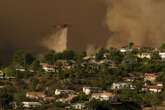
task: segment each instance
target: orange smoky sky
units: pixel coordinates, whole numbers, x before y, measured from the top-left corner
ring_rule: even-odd
[[[31,52],[40,52],[46,49],[43,44],[43,40],[47,41],[51,41],[52,36],[56,35],[54,31],[56,26],[57,25],[61,25],[68,24],[67,37],[68,38],[63,41],[67,42],[67,47],[70,49],[79,50],[83,50],[87,48],[87,47],[120,46],[128,44],[128,42],[135,42],[135,44],[143,46],[145,45],[150,46],[158,46],[165,41],[165,16],[164,12],[165,8],[165,0],[1,0],[0,3],[0,49],[1,55],[8,53],[12,53],[15,49],[22,48]],[[47,46],[51,49],[50,45]],[[53,44],[57,43],[53,41]],[[54,35],[49,35],[52,33]]]
[[[70,24],[68,31],[68,46],[70,49],[81,50],[85,49],[87,45],[104,45],[109,36],[109,32],[105,20],[106,16],[107,4],[101,0],[0,0],[0,39],[1,37],[0,44],[0,51],[6,52],[10,52],[16,49],[21,48],[34,52],[42,51],[45,48],[41,44],[42,39],[47,39],[50,31],[52,32],[54,25]]]

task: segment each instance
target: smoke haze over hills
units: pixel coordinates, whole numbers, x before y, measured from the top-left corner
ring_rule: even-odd
[[[0,3],[0,52],[3,54],[10,53],[18,48],[22,48],[32,52],[39,52],[48,48],[44,46],[42,40],[49,41],[50,33],[54,25],[59,25],[68,24],[72,26],[68,29],[67,45],[69,49],[80,50],[84,50],[90,45],[96,47],[101,47],[105,46],[108,40],[108,46],[121,46],[126,44],[131,41],[136,43],[138,45],[148,45],[157,46],[165,40],[164,33],[165,35],[165,16],[164,12],[165,8],[165,0],[45,0],[28,0],[24,1],[20,0],[2,0]]]
[[[128,44],[128,42],[133,42],[138,45],[143,46],[160,46],[165,40],[165,12],[164,14],[165,6],[165,1],[163,0],[110,0],[108,1],[109,7],[107,14],[107,22],[109,26],[110,31],[114,33],[110,37],[108,44],[110,46],[120,46]]]
[[[104,45],[104,42],[107,40],[109,31],[108,30],[105,23],[107,5],[101,0],[46,0],[48,1],[42,0],[26,0],[28,1],[16,0],[13,1],[9,0],[0,1],[0,33],[1,39],[0,44],[1,50],[7,50],[11,51],[17,48],[24,48],[31,51],[39,51],[45,48],[41,44],[41,39],[46,39],[50,33],[54,25],[58,25],[69,24],[71,25],[68,32],[68,47],[72,49],[79,50],[85,49],[87,44],[100,45]]]

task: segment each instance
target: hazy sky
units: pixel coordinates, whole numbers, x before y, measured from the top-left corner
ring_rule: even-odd
[[[70,48],[73,48],[78,50],[81,49],[86,48],[86,46],[90,44],[98,45],[103,45],[108,38],[108,30],[105,24],[106,13],[107,7],[103,0],[0,0],[0,39],[1,37],[0,44],[0,52],[8,52],[17,48],[25,48],[28,50],[33,50],[37,51],[41,49],[40,44],[41,40],[48,34],[50,30],[52,30],[53,25],[62,24],[70,24],[71,26],[69,30],[69,39],[68,37],[69,42],[68,44]]]

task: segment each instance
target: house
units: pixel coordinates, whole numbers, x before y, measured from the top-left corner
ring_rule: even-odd
[[[144,76],[144,81],[149,81],[154,82],[157,78],[159,75],[158,73],[145,73]]]
[[[86,93],[84,94],[88,95],[92,92],[91,91],[90,87],[83,87],[83,93]]]
[[[130,52],[134,49],[130,49],[127,47],[124,47],[120,48],[120,50],[121,54],[122,53]]]
[[[22,102],[22,106],[25,108],[33,108],[42,106],[43,105],[39,102]]]
[[[125,77],[122,79],[126,82],[132,82],[136,80],[138,78],[134,77]]]
[[[127,49],[123,48],[122,49],[121,47],[120,52],[123,53],[127,52]]]
[[[55,65],[51,65],[46,63],[41,63],[42,69],[46,72],[55,72]]]
[[[112,91],[113,90],[119,89],[117,90],[126,88],[135,89],[135,87],[131,84],[124,82],[119,82],[117,83],[113,83],[111,87]]]
[[[159,84],[149,85],[145,85],[143,89],[142,90],[147,92],[147,91],[155,93],[159,93],[163,91],[163,84],[161,83],[157,83]]]
[[[39,100],[37,99],[43,99],[47,96],[42,92],[27,92],[26,95],[27,98]]]
[[[46,102],[51,102],[55,100],[55,97],[45,97],[42,99]]]
[[[160,87],[163,87],[163,83],[157,83],[156,85]]]
[[[164,87],[154,86],[149,86],[147,87],[150,92],[158,93],[162,92],[163,88]]]
[[[101,88],[95,87],[83,87],[83,93],[86,93],[84,94],[89,95],[94,92],[98,92],[102,90]]]
[[[103,57],[106,59],[109,58],[110,54],[111,53],[105,52],[107,53],[104,53]]]
[[[69,95],[66,97],[59,98],[55,101],[57,102],[66,103],[70,104],[68,103],[71,103],[72,100],[76,97],[78,96],[76,95]]]
[[[151,53],[140,53],[142,54],[137,54],[137,57],[142,59],[147,58],[147,59],[151,59]]]
[[[80,110],[85,109],[86,105],[85,107],[85,103],[74,103],[76,104],[72,104],[71,107],[72,108],[78,110]]]
[[[104,60],[96,61],[95,63],[99,65],[104,64],[108,61],[105,59]]]
[[[165,52],[159,52],[159,56],[163,59],[165,59]]]
[[[75,61],[73,60],[57,60],[55,64],[57,68],[59,67],[64,70],[68,70],[72,68],[72,67],[75,63]]]
[[[101,93],[94,93],[91,95],[91,99],[94,99],[102,101],[107,101],[111,99],[114,95],[113,93],[109,92],[103,92]]]
[[[95,61],[95,64],[100,65],[105,64],[112,67],[114,63],[113,61],[107,59],[103,59],[99,61]]]
[[[33,69],[29,69],[29,72],[34,73],[35,71]]]
[[[6,86],[4,85],[0,85],[0,89],[4,89]]]
[[[47,72],[53,72],[58,71],[58,68],[65,70],[67,70],[71,69],[73,65],[75,62],[72,60],[67,61],[65,60],[58,60],[54,63],[56,64],[49,65],[51,64],[43,63],[39,64],[43,67],[41,68]]]
[[[22,67],[18,67],[17,66],[16,71],[25,72],[27,70],[25,68],[21,66]]]
[[[96,58],[97,57],[93,55],[91,56],[87,56],[83,57],[84,62],[85,61],[88,61]]]
[[[58,96],[59,95],[70,94],[74,94],[76,92],[72,90],[64,90],[56,89],[55,91],[55,95]]]
[[[0,71],[0,79],[4,79],[5,77],[5,73],[2,71]]]

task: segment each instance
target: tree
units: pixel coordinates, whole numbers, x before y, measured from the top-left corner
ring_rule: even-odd
[[[10,76],[15,76],[16,72],[14,68],[12,67],[6,67],[5,69],[4,67],[3,73],[4,71],[5,75]]]
[[[20,103],[26,99],[26,93],[24,91],[20,91],[14,94],[14,100],[19,103]]]
[[[71,103],[78,102],[82,102],[89,101],[89,97],[83,93],[81,93],[71,101],[73,102]]]
[[[52,50],[48,52],[44,57],[44,61],[47,63],[51,64],[55,63],[56,60],[72,60],[76,58],[76,53],[74,51],[70,50],[65,50],[64,52],[60,53],[56,53],[56,52]]]
[[[101,101],[95,100],[91,100],[88,105],[88,110],[113,110],[112,107],[112,106],[109,101]]]
[[[35,59],[31,65],[31,68],[35,71],[37,71],[41,69],[40,61],[36,60]]]
[[[102,60],[104,57],[104,55],[106,51],[104,48],[101,48],[96,54],[96,60]]]
[[[139,104],[142,102],[142,96],[139,92],[138,94],[138,91],[129,89],[130,88],[126,88],[122,90],[121,89],[120,95],[119,95],[122,101],[128,101],[135,102]]]
[[[131,72],[135,70],[136,68],[137,70],[138,61],[137,57],[131,53],[130,53],[128,54],[124,57],[124,58],[122,62],[122,65],[127,72]]]
[[[159,82],[163,82],[165,85],[165,73],[163,72],[161,73],[160,74],[156,80]]]
[[[25,69],[27,65],[31,65],[34,59],[34,58],[31,54],[27,53],[23,50],[18,50],[14,53],[13,58],[13,64],[19,67],[25,67]]]
[[[111,49],[110,52],[110,59],[116,63],[120,63],[122,61],[124,56],[123,56],[121,52],[115,49]]]
[[[78,63],[81,63],[83,59],[86,55],[87,54],[84,50],[84,52],[81,52],[76,55],[76,58],[75,58]]]
[[[45,55],[44,56],[44,61],[49,64],[53,64],[55,61],[55,51],[52,50],[50,51]]]
[[[37,86],[39,82],[39,80],[35,78],[33,78],[32,77],[31,82],[30,86],[31,84],[30,89],[33,91],[35,91]]]
[[[34,56],[28,53],[26,54],[25,55],[25,62],[27,65],[31,65],[33,62],[35,58],[34,57]]]
[[[129,42],[128,47],[130,50],[134,45],[134,43],[133,42]]]
[[[145,93],[144,97],[143,98],[144,102],[150,104],[153,108],[153,110],[157,110],[157,106],[162,103],[160,102],[162,101],[158,95],[159,94],[151,93]]]
[[[161,50],[165,50],[165,43],[163,43],[160,47]]]
[[[18,66],[22,66],[25,67],[25,62],[26,64],[25,59],[26,55],[25,51],[21,50],[17,50],[14,54],[13,59],[13,63]]]
[[[69,104],[67,104],[60,102],[56,102],[56,100],[53,104],[55,107],[64,108],[68,105]]]
[[[12,107],[10,106],[12,105],[10,105],[13,100],[13,96],[10,92],[9,94],[6,88],[4,89],[2,89],[0,95],[0,106],[2,110],[4,110]]]
[[[161,60],[161,58],[158,52],[153,52],[151,55],[151,59],[154,61],[155,60]]]
[[[71,50],[66,50],[62,53],[63,59],[68,60],[73,60],[76,56],[75,52]]]
[[[143,88],[144,83],[143,79],[139,79],[141,80],[137,80],[133,81],[133,85],[135,85],[136,89],[136,91],[141,91],[142,86]]]

